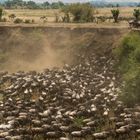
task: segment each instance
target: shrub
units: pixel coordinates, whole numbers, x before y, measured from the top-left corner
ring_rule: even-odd
[[[9,18],[13,20],[14,18],[15,20],[16,16],[15,14],[11,14],[10,13]]]
[[[56,12],[55,14],[55,22],[58,23],[59,21],[59,16]]]
[[[140,17],[140,9],[134,9],[133,16],[134,16],[136,21],[138,21]]]
[[[120,73],[121,71],[122,77],[123,82],[124,80],[124,86],[123,84],[122,89],[121,98],[124,102],[125,103],[130,106],[134,105],[136,103],[140,103],[140,67],[140,34],[135,32],[132,32],[129,34],[123,39],[120,47],[116,48],[115,53],[117,57],[118,61],[118,66]]]
[[[84,117],[82,116],[80,117],[79,117],[74,118],[73,122],[74,120],[74,125],[80,127],[84,126],[83,125],[83,123]]]
[[[33,23],[35,23],[34,19],[30,20],[31,19],[25,19],[24,23],[28,24]]]
[[[2,22],[7,22],[7,19],[6,18],[2,18],[1,21]]]
[[[14,21],[15,24],[23,23],[23,20],[19,18],[16,18]]]
[[[47,20],[47,16],[43,16],[39,18],[43,21],[43,23],[47,22],[48,18]]]
[[[127,75],[128,78],[125,82],[124,87],[122,91],[123,91],[121,95],[121,99],[123,100],[126,105],[131,106],[135,105],[136,103],[140,103],[140,85],[139,87],[140,83],[140,69],[138,69],[135,67],[137,69],[133,69],[133,72],[129,72]],[[129,74],[131,75],[128,75]]]
[[[25,19],[24,23],[28,24],[31,23],[30,19]]]
[[[99,16],[101,17],[96,17],[102,22],[104,22],[108,19],[104,16]]]
[[[93,7],[88,3],[83,3],[85,4],[76,3],[78,4],[73,4],[66,6],[62,9],[62,12],[66,15],[71,14],[73,17],[73,21],[76,22],[93,22]]]
[[[117,24],[119,16],[120,12],[119,9],[114,9],[112,10],[111,11],[115,24],[116,22]]]
[[[0,22],[2,20],[3,10],[0,6]]]
[[[33,23],[35,23],[35,20],[33,19],[30,21]]]
[[[69,23],[70,21],[70,17],[69,13],[64,13],[66,14],[62,17],[62,21],[65,22]]]

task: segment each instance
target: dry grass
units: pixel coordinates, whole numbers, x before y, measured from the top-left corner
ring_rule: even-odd
[[[121,15],[119,16],[126,17],[132,17],[133,15],[133,10],[137,7],[119,7]],[[98,15],[105,16],[111,16],[111,12],[110,12],[112,8],[97,8],[98,14]]]
[[[0,23],[0,25],[14,25],[13,22],[7,17],[11,14],[15,14],[17,18],[20,18],[24,20],[27,19],[34,20],[36,25],[49,25],[50,27],[50,24],[54,26],[69,26],[69,24],[61,23],[54,23],[55,21],[55,15],[58,14],[61,18],[62,14],[60,11],[61,10],[50,10],[52,9],[46,10],[38,10],[20,9],[14,9],[12,10],[5,10],[5,13],[4,18],[5,16],[8,20],[8,22],[6,23]],[[128,22],[126,21],[122,21],[117,24],[114,24],[113,21],[109,21],[111,22],[102,22],[97,24],[95,23],[77,24],[76,25],[77,26],[82,26],[93,27],[104,27],[108,26],[110,27],[115,26],[124,27],[128,27]],[[134,11],[135,7],[120,7],[120,16],[123,17],[132,17],[133,15],[133,9]],[[111,13],[111,9],[113,8],[96,8],[95,13],[96,16],[108,16],[106,17],[112,16]],[[43,16],[46,16],[47,18],[47,23],[45,23],[39,18]],[[71,25],[75,27],[75,25],[75,24],[70,23],[70,25]],[[29,25],[27,26],[32,26],[32,23],[31,25],[27,24]],[[23,23],[22,25],[24,25]]]
[[[16,16],[25,17],[23,16],[28,17],[32,17],[30,16],[35,17],[39,17],[44,15],[48,15],[46,16],[51,17],[55,15],[53,14],[60,11],[58,10],[50,10],[52,9],[48,10],[37,10],[23,9],[15,9],[13,10],[5,10],[7,14],[11,14],[12,13],[18,15]]]
[[[16,16],[16,17],[24,19],[33,19],[37,22],[41,22],[40,19],[40,17],[45,16],[47,16],[49,22],[53,22],[55,19],[55,15],[56,13],[60,13],[60,11],[58,10],[37,10],[23,9],[16,9],[12,10],[5,10],[5,14],[6,12],[5,17],[9,18],[8,17],[8,15],[13,14],[17,15]]]
[[[49,18],[54,18],[56,13],[60,13],[60,10],[50,10],[52,9],[46,10],[37,10],[21,9],[15,9],[13,10],[5,10],[6,14],[6,16],[11,15],[9,14],[14,14],[18,17],[23,18],[40,18],[40,17],[45,15],[46,16]],[[121,16],[128,17],[128,16],[132,16],[133,13],[133,9],[135,9],[135,7],[122,7],[118,8],[120,9]],[[96,15],[109,16],[111,16],[111,12],[110,12],[112,8],[96,8]]]

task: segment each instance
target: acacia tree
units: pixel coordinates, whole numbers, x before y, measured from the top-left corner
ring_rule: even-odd
[[[118,21],[119,16],[120,12],[120,10],[118,9],[115,9],[111,10],[112,15],[115,23],[119,22]]]
[[[133,16],[134,16],[136,21],[138,21],[140,17],[140,9],[134,9]]]

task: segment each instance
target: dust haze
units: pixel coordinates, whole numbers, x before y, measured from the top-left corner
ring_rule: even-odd
[[[0,36],[0,60],[1,66],[0,71],[2,71],[15,72],[20,70],[23,71],[29,71],[31,70],[42,71],[43,69],[56,67],[61,68],[62,68],[64,64],[72,64],[74,60],[73,52],[77,51],[75,50],[77,49],[74,50],[72,38],[70,33],[59,32],[59,31],[54,33],[48,32],[50,33],[46,33],[41,30],[24,31],[19,29],[15,29],[17,30],[11,30],[6,33],[4,33],[4,36]]]
[[[104,29],[102,30],[86,28],[84,29],[77,28],[73,29],[68,28],[56,28],[52,27],[54,28],[24,28],[26,29],[18,28],[11,28],[10,30],[6,28],[2,28],[0,31],[0,71],[2,71],[15,72],[20,70],[23,71],[33,71],[31,70],[41,71],[47,68],[55,68],[53,67],[61,68],[66,64],[70,64],[70,65],[76,62],[77,60],[76,55],[87,51],[91,53],[92,52],[96,52],[96,54],[101,53],[102,53],[112,46],[124,33],[119,31],[116,29],[110,29],[112,30]],[[113,33],[115,32],[116,34]],[[82,47],[82,52],[81,50]]]

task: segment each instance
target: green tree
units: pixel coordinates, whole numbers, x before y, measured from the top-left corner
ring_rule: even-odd
[[[42,6],[43,8],[47,8],[47,10],[50,6],[50,3],[47,1],[43,3]]]
[[[22,0],[8,0],[6,1],[5,2],[5,7],[11,9],[11,8],[24,7],[26,4],[27,3]]]
[[[118,4],[116,4],[117,9],[119,7],[121,6]]]
[[[53,2],[51,5],[52,10],[53,9],[57,9],[61,8],[65,6],[63,2],[59,1],[60,2]]]
[[[31,9],[35,9],[39,8],[37,4],[33,1],[28,1],[26,5],[27,5],[27,8]]]
[[[120,10],[118,9],[115,9],[111,10],[112,15],[115,23],[119,22],[118,21],[119,16],[120,12]]]
[[[10,9],[12,6],[12,2],[8,0],[4,2],[6,3],[4,4],[5,6],[5,8]]]
[[[138,21],[140,17],[140,9],[134,9],[133,16],[134,16],[136,21]]]
[[[62,11],[66,16],[68,13],[71,14],[73,17],[73,21],[76,22],[92,22],[93,20],[93,9],[92,5],[88,4],[90,3],[86,3],[82,4],[78,3],[77,4],[73,4],[66,6],[62,9]]]
[[[22,8],[37,9],[47,9],[45,8],[49,9],[47,8],[58,9],[64,7],[65,5],[64,3],[60,1],[56,2],[49,3],[48,1],[47,1],[42,4],[36,3],[35,1],[31,0],[28,1],[24,0],[6,0],[4,3],[5,8],[11,9],[14,8]]]

